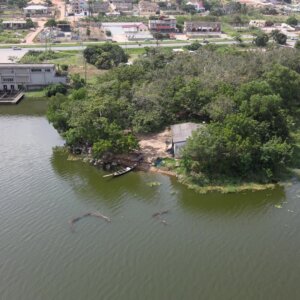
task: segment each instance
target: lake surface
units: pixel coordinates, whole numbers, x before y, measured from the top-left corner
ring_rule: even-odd
[[[170,177],[154,174],[136,172],[114,179],[103,179],[103,172],[79,161],[68,161],[63,155],[52,152],[52,147],[62,145],[63,141],[44,116],[45,104],[40,101],[25,100],[17,106],[8,107],[0,106],[0,299],[18,300],[119,299],[125,300],[156,299],[170,300],[195,299],[242,299],[300,299],[300,184],[295,180],[287,187],[267,191],[224,195],[220,194],[199,195],[189,190]],[[112,218],[111,224],[93,217],[84,218],[75,224],[75,232],[71,231],[67,221],[88,211],[98,211]],[[168,226],[151,217],[153,213],[167,209],[171,211],[164,216]],[[146,184],[154,181],[161,182],[160,186],[151,187]]]

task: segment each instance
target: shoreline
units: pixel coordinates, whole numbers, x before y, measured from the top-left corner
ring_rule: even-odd
[[[251,192],[260,191],[273,189],[279,186],[285,185],[283,183],[265,183],[267,184],[257,183],[253,182],[237,184],[211,185],[201,186],[194,183],[185,175],[180,175],[174,171],[158,168],[154,166],[147,162],[143,162],[137,166],[136,170],[141,171],[147,173],[147,172],[165,175],[171,177],[176,178],[177,182],[196,192],[200,194],[217,193],[226,194],[231,193],[248,192],[253,191]],[[71,161],[75,161],[80,160],[84,162],[89,164],[94,167],[98,167],[103,166],[103,163],[99,163],[100,160],[93,159],[93,158],[87,155],[86,156],[69,153],[67,149],[63,148],[63,152],[67,155],[67,160]],[[103,171],[109,171],[108,169]]]

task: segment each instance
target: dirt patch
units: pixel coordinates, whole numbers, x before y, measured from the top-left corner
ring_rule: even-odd
[[[153,163],[156,158],[159,157],[163,158],[168,157],[173,157],[166,151],[171,143],[171,133],[170,129],[167,129],[163,131],[163,132],[155,134],[139,135],[138,136],[140,148],[144,156],[144,162],[148,163],[149,164]]]

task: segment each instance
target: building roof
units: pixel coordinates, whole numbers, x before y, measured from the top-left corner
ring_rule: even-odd
[[[19,24],[26,24],[26,21],[22,20],[8,20],[1,22],[4,24],[12,24],[10,23]]]
[[[33,68],[37,68],[35,67],[41,68],[46,67],[50,68],[56,66],[53,64],[24,64],[8,63],[0,63],[0,68],[13,68],[11,67],[18,68],[29,68],[27,67]]]
[[[32,5],[25,7],[24,10],[41,10],[48,9],[48,8],[47,6],[39,5]]]
[[[203,125],[190,122],[186,123],[184,123],[173,125],[171,126],[172,136],[173,143],[185,142],[192,134],[192,132],[203,126]]]
[[[139,5],[139,9],[143,11],[154,11],[159,10],[159,5],[156,3],[145,1],[141,0],[143,1],[140,1],[138,5]]]

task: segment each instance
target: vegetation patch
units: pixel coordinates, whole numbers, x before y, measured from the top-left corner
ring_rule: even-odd
[[[187,142],[180,163],[168,159],[164,163],[170,169],[174,168],[182,180],[191,187],[197,187],[201,190],[219,190],[227,186],[226,191],[253,190],[272,187],[290,172],[290,168],[299,168],[297,157],[299,152],[294,136],[299,127],[297,120],[300,107],[300,52],[295,49],[275,49],[264,51],[240,51],[235,47],[220,48],[209,45],[200,48],[193,53],[182,53],[176,54],[154,48],[145,49],[145,56],[139,58],[131,65],[121,65],[114,67],[98,78],[97,83],[75,90],[67,97],[59,94],[51,98],[48,113],[48,117],[56,129],[60,131],[71,149],[91,150],[95,158],[100,158],[108,153],[125,153],[138,148],[136,134],[157,132],[173,124],[184,122],[195,122],[203,124]]]

